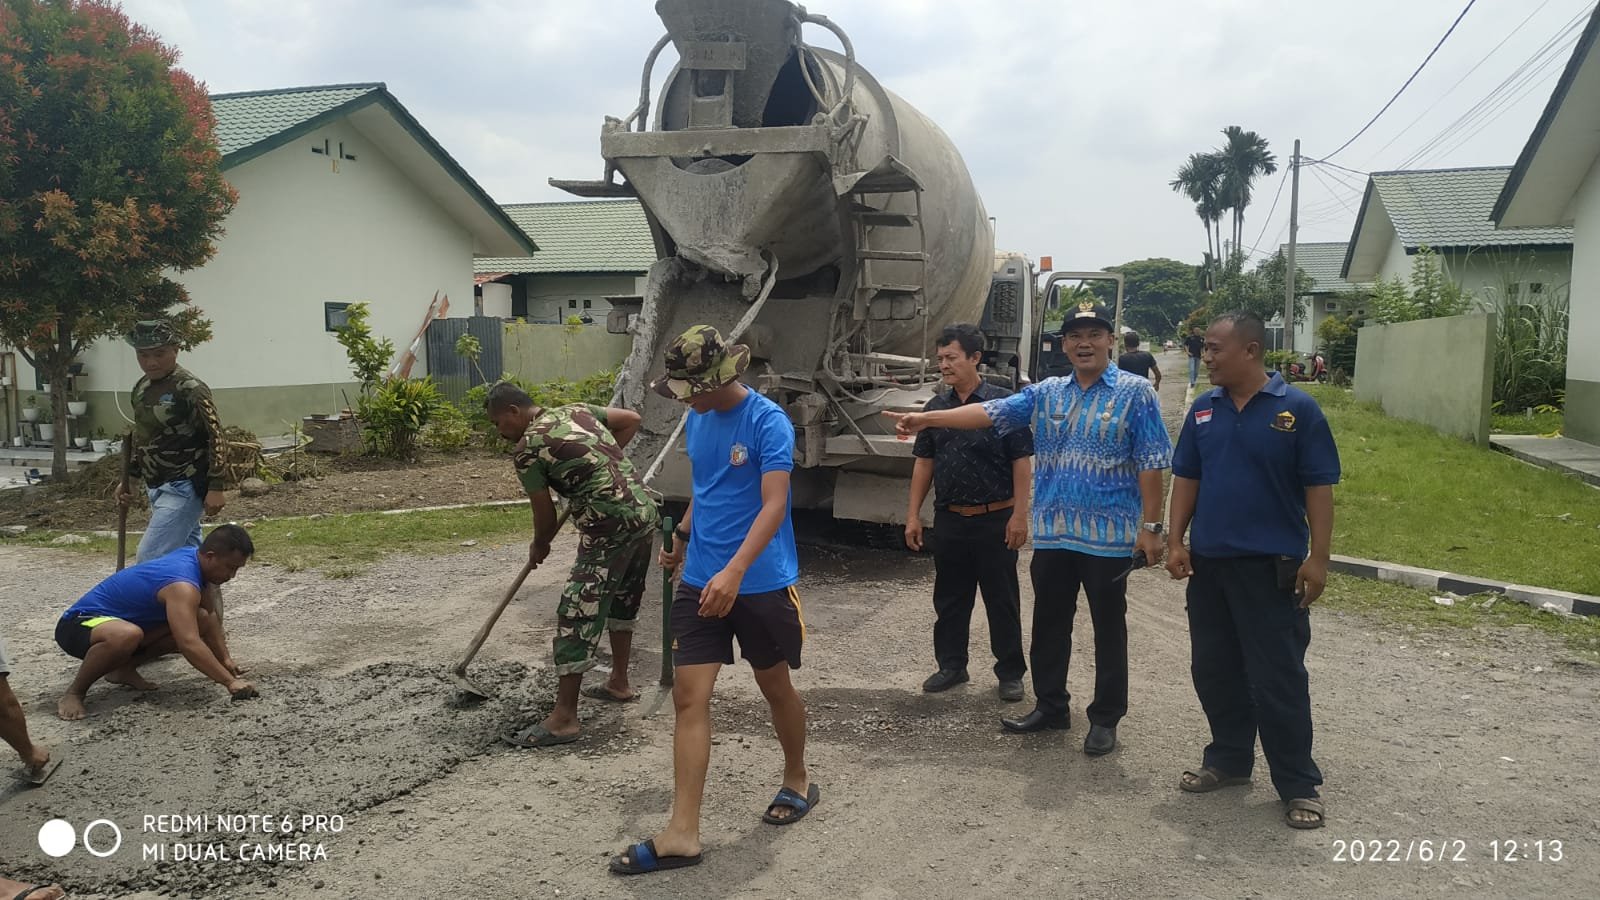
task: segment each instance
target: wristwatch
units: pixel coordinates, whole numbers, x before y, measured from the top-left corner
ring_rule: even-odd
[[[1164,523],[1159,522],[1146,522],[1141,525],[1143,530],[1159,536],[1165,533]]]

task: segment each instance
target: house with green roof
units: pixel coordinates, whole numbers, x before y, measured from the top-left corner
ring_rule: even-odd
[[[1449,277],[1482,302],[1497,294],[1523,295],[1567,289],[1571,280],[1573,235],[1571,226],[1507,229],[1497,228],[1490,215],[1511,171],[1510,166],[1376,172],[1370,174],[1356,223],[1338,275],[1346,282],[1365,285],[1395,277],[1408,281],[1414,257],[1423,246],[1435,251]]]
[[[1576,44],[1573,54],[1493,208],[1492,217],[1501,230],[1518,234],[1529,228],[1565,228],[1572,232],[1573,254],[1569,311],[1565,425],[1565,437],[1600,446],[1600,333],[1600,164],[1600,55],[1593,52],[1600,29],[1600,11],[1595,12]]]
[[[404,351],[416,336],[435,296],[449,296],[452,316],[472,314],[475,258],[527,259],[538,246],[381,83],[290,88],[212,96],[225,177],[240,195],[211,261],[181,277],[194,302],[213,323],[213,339],[181,356],[182,364],[211,384],[223,422],[268,434],[284,434],[306,414],[336,412],[355,397],[348,360],[332,331],[350,302],[368,301],[374,331]],[[109,430],[121,430],[126,392],[140,376],[133,352],[121,341],[106,341],[90,349],[75,388],[88,395],[92,417]],[[427,372],[425,358],[412,371]]]
[[[645,276],[658,257],[651,231],[639,200],[630,199],[511,204],[501,208],[541,249],[533,257],[481,258],[474,260],[474,270],[483,289],[484,314],[522,318],[531,323],[560,324],[576,316],[596,326],[605,326],[612,298],[642,295]]]
[[[1341,277],[1341,273],[1348,246],[1347,242],[1313,242],[1296,244],[1296,267],[1312,279],[1312,289],[1306,294],[1307,308],[1305,316],[1296,320],[1293,346],[1298,353],[1307,354],[1318,348],[1317,328],[1331,315],[1341,315],[1350,313],[1365,314],[1364,305],[1356,300],[1361,288]],[[1280,245],[1280,250],[1287,258],[1288,244]]]

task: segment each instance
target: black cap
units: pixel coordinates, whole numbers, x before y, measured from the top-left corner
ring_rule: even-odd
[[[1064,336],[1074,325],[1096,323],[1102,325],[1107,331],[1114,332],[1115,326],[1111,315],[1105,306],[1085,301],[1074,307],[1069,308],[1063,321],[1060,333]]]

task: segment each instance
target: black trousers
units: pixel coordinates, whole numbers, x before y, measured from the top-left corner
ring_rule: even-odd
[[[1067,678],[1071,655],[1073,626],[1080,586],[1086,594],[1094,632],[1096,678],[1094,699],[1086,711],[1091,724],[1114,727],[1128,711],[1128,672],[1126,609],[1126,582],[1115,577],[1128,569],[1132,557],[1100,557],[1067,550],[1036,549],[1030,569],[1035,598],[1030,656],[1037,707],[1051,718],[1067,717],[1070,711]]]
[[[1284,577],[1299,561],[1268,556],[1220,559],[1192,556],[1193,573],[1187,588],[1187,607],[1192,647],[1192,675],[1196,692],[1210,724],[1213,739],[1204,751],[1204,763],[1228,775],[1250,775],[1258,732],[1273,783],[1282,799],[1315,798],[1323,777],[1311,754],[1313,737],[1308,676],[1303,660],[1310,641],[1309,613],[1294,598],[1292,581]]]
[[[1020,680],[1027,670],[1022,647],[1019,581],[1017,571],[1018,553],[1005,546],[1005,530],[1012,513],[1006,509],[968,518],[942,509],[935,514],[932,546],[936,571],[933,598],[935,612],[934,649],[938,669],[967,669],[971,617],[977,592],[981,589],[989,626],[991,649],[996,661],[994,671],[999,680]]]

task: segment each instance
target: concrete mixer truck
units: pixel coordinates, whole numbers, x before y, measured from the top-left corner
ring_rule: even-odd
[[[849,35],[829,20],[783,0],[659,0],[655,8],[667,30],[645,59],[639,103],[626,118],[606,118],[600,136],[605,175],[598,181],[551,180],[552,185],[583,197],[637,197],[646,213],[660,257],[648,274],[643,297],[615,300],[610,325],[633,333],[634,342],[618,381],[616,402],[642,412],[645,425],[633,445],[636,461],[669,499],[689,496],[688,466],[677,440],[686,409],[647,390],[669,342],[691,324],[710,323],[752,350],[746,382],[783,406],[796,428],[794,508],[829,509],[836,518],[888,523],[902,517],[912,444],[895,439],[880,411],[918,409],[939,385],[939,374],[929,358],[939,327],[955,321],[981,322],[991,330],[994,372],[1012,380],[1024,372],[1035,320],[1031,269],[1025,287],[992,291],[995,281],[1020,282],[1016,255],[996,257],[989,219],[959,152],[933,122],[880,84],[857,61]],[[657,59],[670,43],[679,57],[652,112],[651,88]],[[833,32],[843,52],[811,46],[804,37],[811,27]]]

